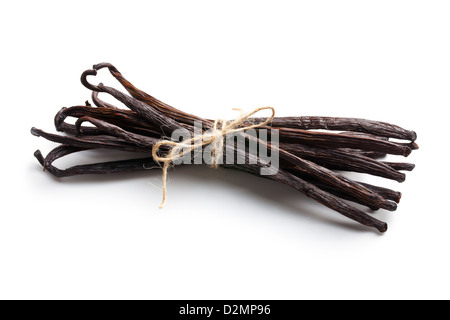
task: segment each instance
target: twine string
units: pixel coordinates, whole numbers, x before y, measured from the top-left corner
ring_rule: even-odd
[[[240,112],[240,116],[233,120],[229,121],[221,119],[217,119],[210,130],[199,135],[195,135],[190,139],[179,142],[168,140],[162,140],[156,143],[152,149],[152,156],[155,161],[163,164],[162,182],[163,186],[163,197],[162,202],[159,208],[162,208],[166,202],[166,196],[167,172],[170,165],[174,160],[183,157],[186,153],[190,153],[195,149],[212,144],[212,160],[211,167],[217,168],[222,157],[223,153],[224,139],[226,135],[261,127],[269,123],[275,117],[275,111],[273,107],[259,107],[248,113],[244,113],[241,109],[232,109]],[[242,125],[252,116],[263,110],[272,110],[272,115],[262,122],[245,126]],[[165,155],[160,157],[159,151],[162,146],[167,146],[170,151]]]

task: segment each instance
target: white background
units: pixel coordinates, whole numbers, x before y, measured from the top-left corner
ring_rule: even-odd
[[[0,224],[0,298],[82,299],[370,299],[450,298],[448,174],[448,111],[450,99],[450,6],[448,1],[146,1],[16,1],[2,2],[0,10],[1,44],[1,92],[2,182]],[[32,125],[54,133],[53,116],[63,106],[80,105],[91,96],[78,80],[82,71],[101,61],[113,62],[126,77],[144,90],[175,107],[209,118],[232,116],[231,108],[251,109],[268,105],[275,106],[278,115],[318,115],[359,117],[391,122],[416,131],[420,148],[406,160],[418,165],[403,184],[365,176],[357,178],[404,192],[396,213],[381,211],[375,216],[389,223],[389,231],[384,235],[360,226],[283,185],[238,172],[195,167],[176,168],[170,172],[167,205],[162,211],[157,209],[161,199],[161,171],[157,170],[124,175],[78,177],[59,180],[44,172],[32,155],[38,147],[45,154],[55,145],[29,133]],[[118,153],[91,152],[59,161],[58,167],[118,158]],[[99,77],[105,84],[115,83],[105,71]]]

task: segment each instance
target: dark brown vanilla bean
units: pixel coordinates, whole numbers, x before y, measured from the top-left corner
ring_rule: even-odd
[[[294,164],[305,170],[314,177],[316,177],[323,182],[341,187],[344,192],[353,192],[356,198],[364,198],[365,203],[382,208],[390,210],[396,210],[396,205],[383,199],[363,186],[359,185],[344,177],[336,174],[329,170],[321,167],[311,162],[306,161],[280,149],[280,155],[289,161],[293,161]],[[149,115],[155,113],[153,109],[146,106],[132,98],[126,96],[114,89],[101,84],[98,86],[99,90],[109,93],[136,112],[146,118]],[[181,126],[161,118],[156,117],[152,120],[154,125],[167,125],[168,130],[181,129]],[[113,129],[109,132],[121,132],[117,129]],[[126,139],[126,135],[122,131],[121,137]],[[100,122],[96,123],[93,124],[100,124]]]
[[[391,142],[381,141],[377,139],[364,137],[359,137],[355,135],[339,135],[332,133],[314,132],[298,129],[292,129],[288,127],[281,128],[271,125],[280,130],[280,140],[286,142],[300,143],[309,145],[325,147],[332,147],[353,148],[384,153],[407,156],[412,152],[410,147]],[[110,64],[106,63],[94,65],[95,75],[97,70],[107,67],[111,73],[125,88],[133,97],[150,105],[156,109],[175,119],[192,125],[196,120],[201,121],[207,127],[212,125],[212,121],[204,119],[184,113],[158,100],[133,86],[130,82],[126,80],[116,68]],[[378,123],[383,129],[376,131],[365,130],[364,132],[381,135],[386,134],[390,131],[398,134],[390,137],[406,136],[412,140],[416,140],[416,135],[414,132],[405,130],[399,127],[383,123]],[[354,119],[344,118],[343,122],[348,125],[340,127],[336,130],[348,130],[366,127],[369,128],[378,122],[372,121],[362,122],[361,119]],[[324,121],[313,121],[310,123],[316,123],[318,129],[322,129]],[[88,84],[88,88],[96,88]],[[328,118],[328,120],[333,119],[337,118]]]
[[[315,185],[324,190],[340,198],[354,202],[362,205],[366,205],[369,208],[374,211],[375,211],[381,208],[368,205],[360,201],[352,196],[348,194],[343,193],[335,189],[331,188],[324,184],[317,181],[309,181],[307,178],[306,181],[311,182]],[[393,190],[376,186],[371,185],[366,183],[358,182],[359,184],[363,185],[374,192],[378,193],[381,196],[387,200],[394,201],[395,203],[399,203],[401,198],[401,193]],[[295,174],[297,173],[292,173]]]
[[[312,161],[329,169],[333,169],[343,171],[351,171],[370,174],[402,182],[405,180],[405,174],[399,172],[393,169],[391,166],[364,156],[356,154],[351,154],[335,149],[324,149],[304,146],[297,144],[281,144],[280,148],[304,159]]]
[[[88,117],[104,121],[120,127],[131,132],[148,136],[159,137],[160,135],[159,130],[150,125],[137,116],[134,112],[126,110],[116,110],[102,107],[96,108],[92,108],[84,106],[76,106],[68,108],[62,108],[55,117],[55,126],[58,131],[64,132],[72,134],[76,134],[77,131],[74,125],[66,123],[65,120],[68,117],[76,117],[74,118]],[[84,134],[92,135],[101,134],[103,132],[91,127],[82,127]]]
[[[102,108],[115,109],[113,110],[125,111],[111,104],[107,103],[99,98],[99,92],[97,91],[92,91],[91,97],[93,102],[97,107]]]
[[[407,156],[411,153],[411,147],[395,143],[367,137],[360,137],[356,135],[340,134],[308,131],[299,129],[286,128],[279,128],[281,141],[290,142],[298,142],[309,145],[329,147],[355,148],[370,151]],[[89,70],[84,73],[82,77],[83,84],[93,90],[103,92],[108,92],[132,109],[132,104],[128,105],[129,98],[125,96],[121,96],[116,89],[105,87],[101,84],[97,86],[92,85],[86,81],[86,75],[96,75],[97,71],[105,67],[109,69],[112,75],[116,77],[132,96],[138,100],[145,102],[153,108],[164,113],[169,117],[184,121],[189,118],[190,120],[188,124],[192,124],[196,120],[203,121],[204,125],[211,127],[213,121],[204,119],[184,113],[177,109],[165,104],[133,86],[130,82],[123,78],[117,68],[108,63],[103,63],[94,66],[94,70]],[[392,126],[391,131],[404,133],[408,131],[396,126]],[[381,132],[387,132],[388,123],[380,123],[380,127],[386,128]],[[415,139],[417,135],[411,131],[409,135]],[[349,130],[355,126],[349,126]],[[372,124],[377,122],[369,121]],[[368,123],[366,127],[371,127]],[[355,124],[357,121],[362,119],[356,119]],[[361,120],[359,126],[361,128]]]
[[[298,169],[310,176],[316,178],[322,182],[340,189],[346,193],[351,193],[354,197],[365,201],[369,205],[374,206],[392,211],[396,210],[395,204],[391,203],[365,187],[341,175],[337,174],[330,170],[320,166],[310,161],[305,160],[295,156],[281,149],[279,151],[281,159],[286,159]]]
[[[398,144],[403,145],[411,149],[412,150],[418,150],[419,148],[418,144],[414,142],[411,142],[407,143],[400,143]]]
[[[298,164],[302,166],[306,166],[308,169],[310,174],[317,175],[318,172],[322,172],[319,175],[319,178],[328,183],[337,184],[347,192],[356,192],[357,196],[359,193],[361,197],[367,197],[367,202],[391,210],[395,210],[396,207],[390,202],[384,202],[383,199],[378,198],[376,194],[371,194],[370,190],[365,189],[362,185],[355,185],[349,180],[343,177],[337,176],[330,171],[307,162],[281,150],[280,154],[285,156],[289,159],[299,162]],[[348,136],[350,140],[358,138],[354,136]],[[155,109],[161,107],[158,105],[152,105]],[[111,89],[109,93],[114,94],[116,93]],[[326,175],[320,176],[320,175],[326,172]],[[343,138],[341,136],[337,138]],[[163,106],[166,108],[168,106]],[[138,109],[134,110],[137,111]]]
[[[386,232],[388,227],[386,223],[374,218],[362,211],[353,207],[341,200],[311,183],[309,183],[293,174],[281,170],[276,174],[274,175],[273,179],[288,185],[303,193],[307,196],[326,206],[331,209],[336,211],[349,218],[369,227],[373,227],[382,232]],[[240,170],[253,170],[256,168],[249,166],[241,166]]]
[[[121,84],[128,92],[132,96],[136,99],[142,102],[152,105],[155,109],[164,114],[168,117],[173,119],[181,123],[185,123],[190,125],[194,125],[194,121],[200,121],[206,126],[211,126],[214,121],[205,119],[204,119],[194,115],[188,114],[169,105],[155,98],[141,90],[135,87],[127,80],[123,77],[116,67],[109,63],[101,63],[93,66],[93,70],[97,71],[104,68],[108,68],[110,72]],[[86,86],[86,83],[83,83],[85,80],[82,75],[82,83]],[[92,74],[94,73],[91,69],[87,72]],[[92,87],[89,89],[94,90]]]
[[[353,202],[359,204],[364,205],[366,205],[359,200],[360,199],[355,198],[349,194],[340,192],[340,190],[337,190],[329,186],[318,181],[316,181],[312,184],[314,185],[320,189],[330,194],[339,198]],[[380,209],[380,208],[369,205],[368,208],[373,211],[376,211]],[[309,179],[303,179],[307,182],[311,182],[307,180]]]
[[[314,129],[321,129],[343,131],[353,131],[371,134],[379,136],[395,138],[415,141],[417,137],[416,133],[388,123],[355,118],[318,117],[275,117],[272,121],[272,127],[279,127],[309,130]],[[175,120],[188,123],[192,125],[194,120],[199,120],[203,122],[212,122],[212,120],[207,120],[193,115],[187,114],[164,103],[132,85],[129,81],[125,79],[115,66],[109,63],[101,63],[93,66],[96,71],[106,67],[111,73],[133,97],[141,101],[149,103],[162,112],[166,112],[168,116],[174,118]],[[262,122],[263,118],[255,118],[255,122]]]
[[[314,177],[325,183],[341,188],[345,192],[353,193],[356,198],[363,198],[367,204],[393,211],[396,207],[395,203],[385,200],[361,185],[357,184],[352,181],[325,168],[319,166],[311,162],[304,160],[289,153],[282,149],[278,149],[279,153],[282,158],[290,162]],[[145,105],[139,102],[135,99],[127,96],[115,89],[102,85],[94,86],[90,84],[82,77],[83,83],[94,90],[108,93],[112,95],[131,109],[150,121],[154,125],[166,126],[169,131],[164,134],[170,134],[171,130],[182,128],[179,124],[166,118],[161,114],[157,117],[151,118],[150,115],[156,114],[157,106],[149,105]],[[347,136],[335,134],[337,140],[342,139],[354,140],[359,137],[352,135]],[[95,75],[97,71],[85,71],[84,75]],[[363,138],[367,140],[373,140],[383,144],[388,142],[373,139]],[[248,137],[251,139],[254,137]],[[406,149],[408,147],[402,147]]]
[[[385,157],[387,155],[384,153],[376,152],[372,151],[368,151],[356,149],[342,148],[334,148],[337,150],[343,151],[350,154],[355,154],[360,155],[373,159],[380,159]]]
[[[159,165],[154,162],[152,158],[143,158],[123,160],[74,166],[66,169],[59,169],[52,165],[54,161],[60,158],[73,153],[90,149],[77,148],[63,145],[56,148],[49,153],[45,159],[43,157],[39,150],[35,151],[35,156],[44,168],[58,178],[80,175],[91,174],[105,174],[129,172],[147,170],[153,167],[159,168]]]
[[[370,172],[376,175],[382,176],[400,181],[404,181],[404,175],[380,163],[371,160],[371,159],[359,156],[352,155],[348,155],[340,151],[333,151],[328,149],[306,148],[300,145],[289,144],[284,144],[282,148],[290,152],[306,159],[310,159],[315,158],[322,166],[325,162],[328,164],[332,163],[332,168],[336,168],[340,170],[348,170],[360,172]],[[107,115],[112,118],[119,119],[118,112],[109,109],[78,107],[73,107],[61,111],[65,112],[64,117],[68,114],[72,115],[93,114]],[[147,126],[147,133],[151,131],[154,135],[156,130],[152,130],[151,126]],[[146,137],[138,136],[135,141],[144,141]],[[60,120],[62,117],[60,112],[57,117]],[[58,125],[62,121],[56,121],[58,128]],[[82,119],[88,119],[85,115]],[[85,128],[88,130],[94,130],[91,128]],[[138,120],[133,123],[137,124]],[[376,169],[380,167],[380,171]],[[351,162],[348,160],[354,160]],[[361,160],[358,162],[355,160]],[[115,130],[114,128],[110,130]]]
[[[265,129],[278,128],[281,143],[279,148],[274,145],[243,133],[237,135],[267,147],[271,153],[278,152],[281,160],[279,171],[266,177],[287,184],[319,202],[348,217],[365,225],[374,227],[383,232],[387,229],[387,225],[339,199],[348,200],[368,207],[374,210],[381,208],[394,211],[401,196],[400,192],[352,180],[332,170],[359,172],[384,177],[402,182],[406,175],[399,171],[411,171],[415,166],[407,163],[386,162],[374,160],[389,154],[406,156],[418,147],[415,141],[416,133],[386,123],[353,118],[307,117],[275,117]],[[213,121],[186,113],[162,102],[135,87],[121,75],[115,67],[107,63],[102,63],[83,73],[81,81],[92,92],[93,108],[87,101],[86,106],[64,108],[55,116],[55,125],[58,131],[63,132],[67,135],[55,135],[32,127],[33,134],[61,144],[49,153],[45,159],[39,151],[34,154],[44,168],[55,176],[61,177],[84,174],[98,174],[144,170],[144,166],[159,168],[158,164],[151,157],[91,164],[59,169],[53,166],[53,162],[60,157],[90,149],[108,149],[132,151],[141,154],[151,154],[154,145],[161,139],[168,139],[176,129],[187,129],[190,133],[194,132],[193,124],[197,120],[202,121],[203,130],[213,127]],[[254,163],[222,165],[227,168],[242,170],[259,176],[262,168],[269,168],[267,164],[247,150],[241,150],[235,145],[225,145],[224,151],[233,153],[248,160],[253,159]],[[116,89],[101,84],[93,85],[87,81],[87,76],[95,76],[101,68],[108,68],[111,73],[125,88],[131,96],[127,95]],[[104,101],[99,98],[99,92],[111,95],[131,110],[124,110]],[[73,117],[77,119],[75,125],[65,122],[66,117]],[[263,118],[251,118],[248,123],[261,122]],[[391,138],[410,141],[406,143],[390,141]],[[164,154],[171,150],[162,148],[161,152]],[[82,124],[88,122],[95,127]],[[310,131],[319,129],[328,131]]]
[[[43,165],[46,169],[57,177],[61,177],[84,174],[96,174],[120,172],[127,172],[146,169],[150,167],[160,167],[153,162],[152,163],[152,158],[142,158],[128,161],[118,161],[88,165],[77,166],[63,170],[58,169],[52,166],[52,162],[59,158],[72,153],[89,149],[86,148],[81,148],[64,145],[53,149],[47,156]],[[360,201],[352,196],[348,194],[337,191],[337,189],[332,188],[325,184],[305,176],[300,171],[300,177],[308,182],[312,182],[320,188],[328,192],[341,198],[365,205],[364,201]],[[400,194],[391,190],[377,187],[361,183],[370,189],[386,197],[386,199],[398,202]],[[35,155],[39,159],[43,157],[38,150]],[[369,206],[373,210],[379,209],[377,207]],[[299,172],[292,172],[298,176]],[[273,178],[270,176],[264,176],[267,178]],[[239,168],[239,166],[236,167],[230,166],[234,168]]]
[[[63,145],[52,150],[45,159],[45,168],[51,168],[50,172],[58,177],[69,176],[83,174],[96,174],[120,172],[124,171],[127,172],[146,169],[150,167],[159,167],[153,162],[152,158],[142,158],[131,161],[123,161],[102,163],[72,167],[65,170],[58,169],[52,166],[52,162],[59,158],[71,153],[86,150],[86,149]],[[320,188],[328,192],[341,198],[361,204],[366,204],[348,194],[338,191],[319,181],[312,179],[298,171],[293,170],[292,172],[308,182],[312,182]],[[400,193],[384,188],[372,186],[368,184],[360,183],[361,184],[387,198],[386,199],[398,202],[400,197]],[[373,210],[379,209],[378,207],[368,206]],[[43,157],[38,150],[35,154]],[[231,167],[239,169],[239,166],[229,166],[227,167]],[[264,176],[267,178],[271,178],[271,176]]]
[[[400,181],[404,181],[404,175],[394,170],[390,170],[390,165],[397,165],[394,163],[388,163],[383,166],[383,163],[372,161],[366,157],[357,155],[350,154],[346,151],[313,148],[309,148],[296,144],[284,144],[282,148],[308,160],[315,159],[318,164],[324,165],[331,169],[368,173]],[[146,135],[157,136],[157,130],[136,116],[133,112],[124,110],[113,110],[109,108],[89,108],[85,106],[64,108],[59,112],[55,118],[55,125],[59,131],[67,132],[72,134],[76,134],[75,125],[67,124],[63,121],[67,116],[84,117],[88,116],[97,119],[103,119],[133,132]],[[94,128],[89,127],[85,127],[82,132],[92,134],[102,134],[103,132]],[[412,170],[414,166],[410,164],[398,164],[395,170]],[[376,167],[381,167],[379,173]],[[358,163],[363,166],[359,167]]]
[[[286,172],[280,171],[271,178],[284,183],[285,183],[304,193],[308,196],[332,209],[341,213],[346,216],[367,226],[374,227],[384,233],[387,229],[387,224],[378,220],[332,196],[332,195],[297,177]],[[146,159],[136,159],[110,162],[106,163],[89,165],[81,165],[62,170],[56,168],[51,165],[47,165],[46,169],[56,176],[60,177],[81,174],[91,173],[100,174],[141,170],[147,166],[157,165],[148,158]],[[72,149],[66,146],[62,146],[57,150],[53,150],[52,159],[46,160],[50,163],[62,155],[66,155],[75,152],[80,151],[80,149]],[[38,150],[34,155],[44,167],[46,161],[42,156]],[[244,165],[248,171],[254,171],[254,166]]]
[[[86,150],[89,148],[84,148],[72,147],[67,145],[63,145],[54,149],[50,152],[46,158],[46,166],[50,165],[54,161],[59,158],[71,153]],[[397,202],[399,201],[401,194],[398,192],[393,191],[389,189],[373,186],[367,183],[357,182],[362,185],[363,185],[369,189],[378,193],[382,196],[389,200]],[[330,192],[330,190],[338,190],[329,187],[325,184],[311,178],[305,175],[300,171],[290,169],[289,171],[297,175],[303,179],[309,182],[311,182],[320,186],[320,188]],[[151,163],[151,158],[145,158],[141,159],[136,159],[137,162],[142,163],[150,163],[147,167],[152,166],[156,163]],[[351,200],[358,203],[363,204],[353,197],[342,192],[338,195],[346,195],[342,198]],[[126,169],[126,171],[131,171],[144,169],[138,165],[136,169]],[[79,174],[96,173],[91,171],[84,173],[80,171],[75,171]],[[227,165],[225,167],[239,168],[239,166]],[[98,168],[100,164],[96,164],[95,168]],[[267,178],[271,178],[271,176],[263,176]],[[371,208],[376,208],[372,206]],[[132,167],[136,168],[136,166]]]
[[[382,161],[384,162],[379,162],[386,165],[390,167],[395,170],[404,171],[411,171],[415,168],[415,164],[410,163],[394,162],[388,162]]]
[[[99,174],[119,172],[127,172],[131,171],[142,170],[151,166],[157,167],[151,158],[126,160],[95,164],[75,166],[64,170],[57,169],[51,163],[58,158],[76,152],[84,150],[85,149],[66,146],[65,145],[56,148],[44,159],[39,151],[35,151],[35,156],[44,167],[55,176],[60,177],[82,174],[88,174],[92,173]],[[366,225],[375,227],[383,233],[386,229],[385,223],[379,221],[369,216],[363,212],[353,208],[348,211],[349,206],[336,198],[321,190],[315,192],[318,194],[306,193],[308,196],[313,198],[333,209],[334,209],[355,220]],[[307,182],[297,178],[290,185],[302,192],[311,188],[315,188]],[[284,173],[278,173],[270,178],[284,182]],[[249,172],[255,173],[254,166],[244,165]]]
[[[375,192],[386,199],[393,201],[396,203],[399,203],[402,195],[401,192],[391,190],[391,189],[381,187],[372,185],[367,183],[359,182],[361,184]]]
[[[112,149],[135,152],[151,152],[151,148],[133,146],[128,143],[125,140],[114,137],[103,135],[99,135],[92,137],[85,136],[81,137],[77,137],[65,136],[48,133],[42,130],[36,128],[32,128],[31,131],[32,134],[39,137],[43,137],[47,140],[76,147],[83,148],[93,148]]]
[[[77,120],[75,126],[77,134],[82,133],[81,123],[85,122],[89,122],[102,131],[111,135],[115,137],[121,138],[129,143],[147,150],[152,149],[155,144],[160,140],[156,138],[140,135],[125,131],[119,127],[97,119],[89,117],[82,117]]]
[[[152,107],[137,100],[132,97],[126,95],[114,88],[105,86],[101,83],[96,86],[91,84],[87,81],[86,77],[90,75],[92,76],[97,74],[97,70],[86,70],[82,75],[81,79],[83,84],[88,88],[94,91],[105,92],[110,94],[129,108],[137,113],[141,117],[156,128],[159,128],[162,134],[171,134],[174,130],[183,128],[181,125],[172,119],[167,117],[160,113]]]
[[[346,134],[341,134],[325,132],[316,132],[299,129],[283,128],[275,128],[279,130],[280,141],[291,143],[299,143],[312,146],[316,146],[330,148],[346,148],[359,149],[369,151],[373,151],[388,154],[408,156],[412,150],[407,146],[392,142],[377,139]]]
[[[415,141],[417,138],[416,132],[412,131],[406,130],[398,126],[382,122],[355,118],[343,118],[329,117],[306,116],[302,117],[290,117],[274,118],[272,122],[272,126],[277,127],[294,128],[308,130],[320,129],[338,131],[353,131],[370,134],[383,137],[394,138]]]

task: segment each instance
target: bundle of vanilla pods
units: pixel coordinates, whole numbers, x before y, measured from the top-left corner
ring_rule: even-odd
[[[406,179],[403,171],[412,171],[415,165],[408,163],[379,161],[387,154],[406,156],[419,147],[415,144],[416,133],[388,123],[353,118],[313,117],[298,117],[274,117],[270,123],[257,129],[277,129],[279,134],[279,145],[276,150],[279,154],[280,166],[278,171],[264,177],[287,184],[324,205],[364,225],[375,228],[382,232],[387,231],[387,224],[350,204],[354,202],[365,206],[372,210],[384,209],[395,211],[402,193],[385,188],[352,180],[337,172],[346,171],[364,173],[402,182]],[[56,129],[66,135],[51,134],[36,128],[31,129],[32,134],[60,144],[44,158],[38,149],[34,155],[44,168],[56,177],[63,177],[86,174],[99,174],[136,171],[158,166],[158,162],[151,157],[153,148],[161,139],[169,137],[178,128],[194,133],[194,122],[200,121],[205,131],[214,126],[214,120],[201,118],[178,110],[158,100],[133,86],[114,66],[108,63],[101,63],[84,72],[81,77],[82,84],[92,91],[93,107],[89,104],[60,109],[55,118]],[[55,160],[70,154],[93,149],[114,149],[148,154],[149,157],[74,166],[66,169],[58,169],[52,164]],[[261,169],[269,164],[246,150],[233,145],[235,154],[247,160],[242,164],[223,164],[219,166],[241,170],[259,176]],[[87,77],[96,75],[98,70],[107,68],[111,74],[125,89],[127,93],[101,84],[95,85],[88,82]],[[109,94],[130,109],[120,109],[99,99],[99,92]],[[66,122],[66,117],[73,117],[78,120],[73,124]],[[251,118],[251,123],[265,120],[260,118]],[[268,141],[263,141],[269,149],[275,150]],[[161,148],[160,153],[169,152],[168,148]],[[389,139],[404,140],[404,142],[394,142]],[[92,125],[83,125],[86,121]]]

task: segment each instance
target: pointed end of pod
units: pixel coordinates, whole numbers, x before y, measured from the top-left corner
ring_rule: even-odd
[[[32,127],[30,131],[32,135],[39,137],[40,135],[40,130],[34,127]]]
[[[401,197],[402,197],[402,193],[400,192],[398,192],[398,196],[396,200],[396,203],[400,203]]]
[[[374,227],[381,233],[385,233],[388,229],[388,224],[384,222],[382,222],[376,226]]]
[[[385,200],[387,201],[384,201],[382,208],[384,209],[392,212],[397,210],[397,203],[393,201],[389,200]]]
[[[406,179],[406,174],[402,173],[401,173],[399,174],[398,175],[397,182],[400,182],[401,183],[405,181]]]
[[[42,166],[44,166],[44,157],[43,157],[41,152],[39,151],[41,150],[36,150],[34,153],[35,158],[37,159]]]
[[[407,157],[411,154],[412,150],[410,147],[405,147],[403,150],[403,156],[406,157]]]

